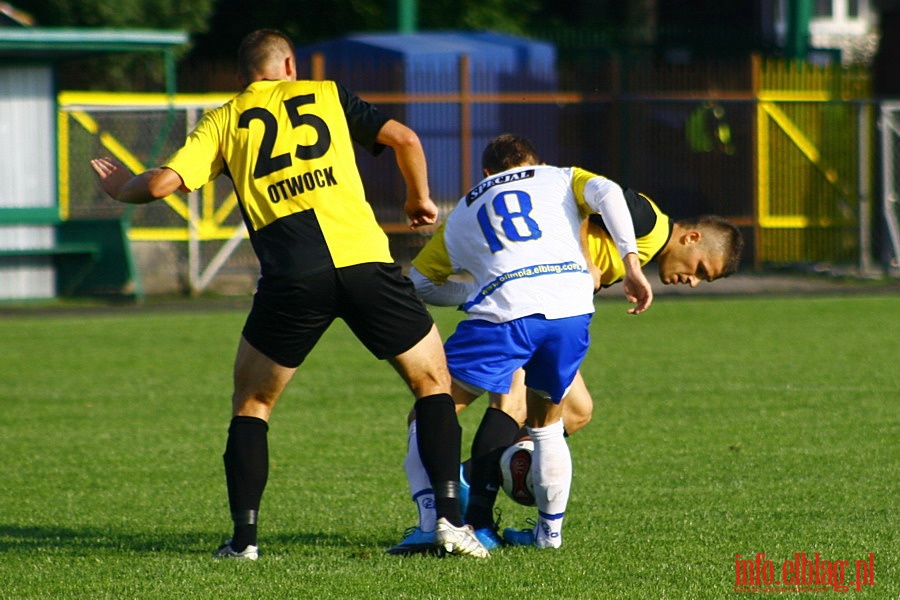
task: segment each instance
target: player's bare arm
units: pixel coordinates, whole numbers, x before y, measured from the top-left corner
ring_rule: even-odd
[[[396,120],[389,120],[379,132],[376,141],[393,148],[398,166],[405,181],[407,190],[404,210],[410,222],[410,226],[414,228],[435,223],[438,215],[438,208],[431,198],[428,182],[426,157],[420,140],[415,132]]]
[[[653,292],[650,284],[642,270],[637,254],[633,253],[629,253],[622,259],[625,265],[626,273],[623,283],[625,295],[627,300],[635,305],[628,310],[629,314],[640,314],[649,308],[653,299]]]
[[[168,195],[183,187],[181,177],[174,171],[167,168],[154,168],[135,176],[124,164],[114,158],[104,157],[91,160],[91,166],[97,175],[104,190],[109,196],[118,201],[130,204],[145,204]]]

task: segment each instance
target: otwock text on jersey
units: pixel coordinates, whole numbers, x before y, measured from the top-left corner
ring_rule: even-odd
[[[269,198],[272,203],[276,203],[300,195],[306,191],[310,191],[316,188],[323,188],[339,184],[333,174],[333,167],[330,166],[323,169],[318,169],[284,179],[268,186],[267,190]]]

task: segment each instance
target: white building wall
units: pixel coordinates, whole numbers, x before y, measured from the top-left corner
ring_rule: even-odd
[[[0,211],[9,208],[44,208],[56,206],[55,103],[52,68],[44,66],[16,66],[12,67],[0,67]],[[0,256],[0,299],[46,298],[55,297],[55,273],[51,257],[45,256]],[[0,249],[27,249],[52,247],[54,243],[54,229],[52,225],[0,225]]]
[[[49,67],[0,67],[0,208],[21,207],[51,207],[56,205],[55,106],[52,71]]]

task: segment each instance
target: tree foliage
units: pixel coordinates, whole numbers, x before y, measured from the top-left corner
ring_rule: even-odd
[[[420,26],[424,29],[490,30],[513,34],[527,34],[530,25],[539,11],[542,3],[538,0],[433,0],[426,3],[420,1],[419,18]]]
[[[37,27],[144,29],[181,30],[194,34],[206,30],[213,11],[214,0],[63,0],[16,0],[16,7],[34,16]],[[164,84],[164,66],[158,56],[125,54],[73,61],[57,71],[59,87],[72,89],[161,90]],[[182,55],[190,50],[186,47],[179,50]]]
[[[335,37],[354,31],[368,31],[388,28],[388,21],[383,2],[372,0],[341,0],[326,2],[319,0],[270,0],[258,3],[249,11],[246,0],[217,0],[216,9],[209,22],[208,32],[197,36],[194,55],[209,58],[232,58],[242,38],[251,31],[261,28],[276,28],[282,30],[298,45]]]
[[[40,27],[94,27],[160,29],[179,29],[194,32],[205,31],[213,10],[214,0],[117,0],[113,2],[106,0],[16,0],[16,6],[32,15]]]
[[[181,51],[193,60],[232,60],[241,39],[250,31],[264,27],[274,27],[286,32],[299,46],[356,32],[396,30],[399,0],[259,0],[249,3],[243,0],[17,0],[16,6],[32,15],[40,27],[80,27],[184,30],[191,35],[192,44]],[[528,35],[543,31],[548,27],[590,27],[622,14],[629,0],[418,0],[415,4],[418,29],[422,31],[447,30],[489,30],[518,35]],[[162,83],[161,66],[142,57],[110,58],[79,65],[77,69],[67,71],[76,87],[126,89]],[[654,5],[657,0],[640,0],[641,4]]]
[[[231,57],[244,34],[261,27],[276,27],[290,36],[296,44],[301,45],[362,31],[386,31],[395,29],[397,18],[396,0],[389,2],[382,0],[338,0],[327,2],[320,0],[270,0],[249,11],[245,0],[218,0],[208,32],[198,37],[194,55],[209,57]],[[541,8],[542,0],[423,0],[419,0],[416,12],[419,30],[492,30],[524,35]]]

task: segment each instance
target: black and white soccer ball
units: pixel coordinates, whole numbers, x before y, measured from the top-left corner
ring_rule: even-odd
[[[501,484],[504,491],[511,499],[520,504],[527,506],[532,506],[536,505],[535,499],[531,469],[534,446],[533,442],[526,438],[512,445],[505,450],[500,459]]]

